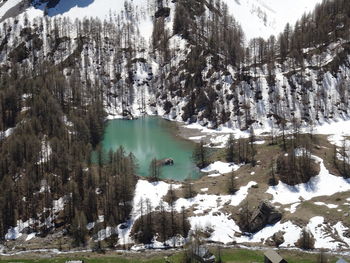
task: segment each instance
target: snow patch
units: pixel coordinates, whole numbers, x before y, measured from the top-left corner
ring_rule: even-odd
[[[240,167],[240,165],[237,165],[233,163],[227,163],[219,161],[218,161],[211,164],[205,168],[201,169],[202,172],[206,173],[210,173],[217,172],[221,174],[225,174],[229,173],[233,171],[237,171]]]
[[[176,201],[175,206],[177,211],[181,211],[183,207],[186,209],[193,207],[195,208],[195,214],[204,214],[208,212],[208,211],[217,212],[225,205],[237,206],[247,197],[249,189],[253,186],[257,184],[257,183],[253,181],[242,187],[233,195],[217,195],[199,194],[194,197],[189,199],[181,198]]]
[[[36,236],[36,233],[32,233],[30,234],[26,237],[25,241],[28,241],[32,239]]]
[[[331,204],[327,204],[323,202],[316,202],[313,204],[320,206],[326,206],[331,209],[339,208],[338,207],[338,205]]]
[[[298,203],[292,204],[289,211],[292,213],[296,213],[295,212],[297,208],[300,204],[299,201]]]
[[[0,5],[0,19],[11,9],[23,1],[21,0],[8,0],[6,1],[5,1],[3,5]]]
[[[316,156],[311,156],[315,161],[319,163],[320,167],[320,173],[316,176],[310,179],[308,183],[291,186],[281,182],[276,186],[272,186],[268,188],[267,192],[273,196],[273,202],[284,204],[289,204],[294,203],[300,201],[300,199],[309,200],[315,197],[322,196],[330,196],[336,193],[340,192],[344,192],[350,190],[350,181],[340,177],[332,175],[326,168],[322,159]]]
[[[124,244],[132,243],[132,238],[130,235],[133,225],[137,219],[141,216],[140,206],[141,202],[145,204],[147,201],[151,205],[153,209],[159,206],[163,198],[168,192],[170,188],[170,184],[161,181],[157,182],[150,182],[146,180],[141,179],[136,183],[135,194],[133,200],[133,208],[131,214],[131,218],[126,223],[127,227],[121,228],[119,225],[116,229],[120,238],[119,243]],[[177,189],[181,187],[181,185],[175,184],[172,185],[173,189]]]

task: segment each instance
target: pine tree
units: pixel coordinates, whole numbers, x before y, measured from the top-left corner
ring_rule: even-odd
[[[191,175],[190,174],[186,180],[185,179],[184,186],[184,194],[185,198],[193,198],[195,195],[195,191],[193,189],[193,183]]]
[[[251,156],[250,161],[252,166],[255,166],[256,164],[255,156],[256,156],[255,142],[255,136],[253,127],[250,128],[249,142],[250,158]]]
[[[236,159],[236,151],[235,146],[236,148],[234,137],[231,133],[227,142],[226,149],[226,161],[230,162],[234,162]]]
[[[237,186],[236,180],[235,178],[235,174],[234,170],[232,170],[229,177],[228,187],[228,191],[230,194],[234,194],[238,191]]]
[[[275,167],[275,162],[276,161],[272,160],[270,166],[270,173],[269,184],[270,186],[274,186],[277,185],[278,182],[276,178]]]
[[[193,160],[199,168],[203,168],[207,166],[208,164],[208,150],[205,148],[203,139],[201,140],[199,144],[196,145],[192,155],[192,158]]]
[[[77,211],[75,212],[75,216],[74,218],[71,226],[70,231],[73,237],[73,245],[76,246],[85,246],[86,242],[87,229],[86,228],[87,222],[85,214],[81,211]]]
[[[156,158],[153,158],[150,164],[149,171],[149,176],[152,181],[156,181],[160,180],[161,175],[161,171],[160,166]]]
[[[301,232],[300,237],[296,244],[299,248],[307,250],[310,250],[314,249],[315,240],[312,234],[308,229],[304,228],[303,228]]]

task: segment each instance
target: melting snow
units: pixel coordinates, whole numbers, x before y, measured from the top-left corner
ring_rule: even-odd
[[[236,231],[240,233],[239,228],[233,220],[229,216],[224,214],[216,215],[215,216],[211,213],[205,216],[195,217],[190,217],[189,220],[191,224],[191,229],[194,230],[198,229],[209,230],[214,231],[211,233],[210,240],[217,242],[222,242],[226,244],[234,241],[234,234]]]
[[[21,233],[25,228],[29,227],[31,223],[35,222],[36,221],[32,219],[28,219],[30,220],[23,222],[22,220],[18,220],[17,222],[17,226],[16,227],[12,227],[10,228],[5,236],[5,239],[8,240],[13,240],[17,239],[22,236],[22,233]]]
[[[263,140],[259,140],[261,141],[255,141],[254,144],[261,145],[265,144],[266,142]]]
[[[153,208],[156,208],[161,202],[164,196],[168,193],[170,186],[171,185],[161,181],[157,182],[149,182],[146,180],[139,180],[136,185],[135,194],[133,200],[133,208],[131,214],[131,219],[127,223],[128,227],[123,229],[117,228],[118,233],[121,238],[119,242],[122,244],[131,243],[133,239],[129,236],[134,222],[141,216],[140,205],[142,201],[146,207],[145,201],[148,201]],[[178,189],[182,185],[173,185],[173,189]]]
[[[181,208],[184,207],[187,209],[193,206],[196,208],[195,214],[205,213],[210,210],[213,211],[218,211],[225,205],[237,206],[245,199],[248,194],[249,189],[254,185],[258,184],[252,181],[245,186],[241,187],[234,195],[223,195],[219,196],[217,195],[199,194],[194,197],[189,199],[181,198],[177,200],[176,205],[176,209],[181,212]]]
[[[339,192],[342,192],[350,190],[349,180],[345,180],[344,178],[332,175],[326,168],[322,159],[316,156],[311,157],[318,162],[320,166],[320,174],[310,179],[308,183],[291,186],[281,182],[276,186],[272,186],[266,191],[273,196],[273,202],[277,202],[283,204],[289,204],[294,203],[300,201],[300,199],[309,200],[315,197],[322,196],[329,196]]]
[[[40,144],[42,144],[41,146],[40,157],[41,155],[39,162],[38,160],[38,164],[44,163],[48,162],[52,153],[52,150],[49,142],[47,140],[45,135],[45,137]]]
[[[154,208],[158,207],[163,198],[168,192],[170,185],[164,182],[158,182],[152,183],[145,180],[139,180],[136,186],[135,195],[133,201],[133,209],[131,214],[131,218],[127,223],[128,227],[124,229],[117,228],[118,233],[121,238],[120,243],[128,243],[132,242],[132,238],[130,236],[130,232],[134,223],[140,216],[140,207],[141,199],[144,203],[148,199],[152,207]],[[248,190],[257,183],[251,182],[245,186],[240,188],[235,195],[227,195],[223,196],[203,194],[199,194],[193,198],[189,199],[179,198],[175,204],[175,209],[179,212],[184,208],[196,207],[195,213],[196,215],[207,213],[209,210],[218,212],[225,205],[237,206],[245,199],[248,194]],[[192,227],[196,220],[201,220],[199,216],[197,219],[194,217],[190,219]],[[173,185],[174,190],[178,188],[182,185]],[[105,233],[101,233],[101,236],[105,236]],[[207,190],[207,188],[203,188],[203,190]],[[169,207],[165,206],[168,210]]]
[[[28,241],[32,239],[36,236],[36,233],[32,233],[30,234],[26,237],[25,241]]]
[[[9,137],[13,132],[14,130],[14,128],[10,128],[5,131],[0,131],[0,139]]]
[[[206,136],[204,135],[200,136],[197,136],[189,137],[190,140],[199,141],[201,140]]]
[[[310,219],[308,226],[307,224],[307,229],[309,229],[313,235],[315,239],[315,248],[323,248],[325,247],[334,249],[338,247],[337,243],[333,243],[333,239],[329,236],[324,233],[325,228],[324,223],[324,218],[320,216],[316,216],[316,217]]]
[[[292,213],[296,213],[295,212],[297,208],[300,204],[299,201],[298,203],[292,204],[289,211]]]
[[[321,2],[321,0],[295,0],[291,1],[271,0],[225,0],[228,6],[230,11],[241,25],[249,41],[251,38],[260,37],[267,38],[271,35],[275,34],[276,35],[282,32],[285,26],[288,22],[293,26],[298,18],[305,12],[311,11],[315,6],[316,4]]]
[[[240,167],[240,166],[233,163],[226,163],[219,161],[216,162],[211,164],[207,167],[201,170],[202,172],[207,173],[217,172],[221,174],[223,174],[230,173],[230,172],[238,170]]]
[[[326,206],[331,209],[339,208],[338,207],[338,205],[331,204],[327,204],[323,202],[316,202],[313,204],[320,206]]]

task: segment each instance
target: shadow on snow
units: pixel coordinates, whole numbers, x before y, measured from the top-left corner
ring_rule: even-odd
[[[35,5],[35,8],[39,9],[44,11],[47,5],[48,16],[52,17],[58,15],[62,15],[70,10],[75,7],[83,8],[88,6],[92,4],[95,0],[51,0],[46,3],[39,5]]]

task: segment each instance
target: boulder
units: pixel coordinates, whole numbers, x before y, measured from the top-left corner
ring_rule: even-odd
[[[343,236],[347,238],[350,238],[350,229],[347,229],[349,230],[345,230],[343,233]]]
[[[266,245],[274,247],[278,247],[285,242],[284,237],[285,232],[281,231],[277,231],[279,232],[274,233],[274,235],[268,238],[265,242]]]
[[[170,166],[174,165],[174,160],[170,158],[167,158],[159,160],[157,162],[158,167],[159,166]]]
[[[125,110],[122,112],[123,118],[123,119],[128,120],[134,120],[136,119],[129,110]]]
[[[261,230],[267,225],[272,225],[276,223],[281,220],[282,216],[282,214],[278,211],[270,204],[266,202],[261,202],[259,206],[257,208],[252,214],[249,221],[249,232],[254,233],[255,233]]]

